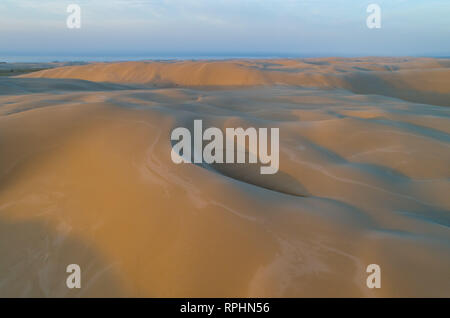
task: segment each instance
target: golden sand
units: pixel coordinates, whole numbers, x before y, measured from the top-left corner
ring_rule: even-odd
[[[95,296],[221,297],[384,296],[450,296],[450,107],[450,70],[449,60],[421,59],[329,59],[102,63],[58,68],[0,80],[0,296],[88,297]],[[280,171],[274,175],[260,175],[250,166],[231,165],[215,170],[192,164],[175,165],[171,160],[170,132],[175,127],[191,125],[194,119],[202,119],[205,125],[219,127],[278,127],[280,131]],[[382,271],[382,289],[368,289],[366,285],[366,266],[379,263]],[[79,264],[82,271],[82,289],[66,288],[66,265]]]

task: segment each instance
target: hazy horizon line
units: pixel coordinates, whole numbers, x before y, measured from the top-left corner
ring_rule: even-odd
[[[0,53],[0,62],[14,63],[59,62],[102,62],[150,60],[202,60],[206,59],[215,60],[238,59],[248,58],[249,59],[265,59],[290,58],[294,59],[299,58],[366,58],[370,57],[391,58],[401,58],[405,57],[416,58],[450,58],[450,54],[395,54],[389,55],[380,54],[376,55],[360,54],[342,54],[336,53],[324,54],[320,53],[314,54],[302,54],[261,52],[221,53],[216,52],[204,53],[187,52],[173,53],[161,53],[145,54],[135,53],[123,54],[119,53],[115,54],[67,54],[21,53],[8,53],[4,54]]]

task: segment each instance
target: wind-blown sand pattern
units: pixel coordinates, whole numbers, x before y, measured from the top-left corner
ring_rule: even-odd
[[[0,78],[0,296],[88,297],[93,296],[210,297],[397,296],[450,296],[450,107],[450,61],[442,59],[385,58],[331,59],[99,63],[50,69],[13,78]],[[259,175],[259,167],[237,164],[221,169],[191,164],[175,165],[170,158],[172,129],[180,126],[191,127],[194,119],[202,119],[205,127],[280,127],[280,171],[274,175]],[[66,265],[78,263],[82,270],[82,289],[70,290],[66,287]],[[382,289],[368,289],[366,267],[373,263],[380,264],[382,272]]]

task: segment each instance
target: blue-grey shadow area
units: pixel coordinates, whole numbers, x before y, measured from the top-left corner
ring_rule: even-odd
[[[4,298],[17,297],[123,297],[127,295],[119,280],[114,273],[114,267],[105,260],[98,251],[70,233],[70,227],[65,231],[55,231],[49,223],[42,220],[22,221],[14,221],[0,217],[0,297]],[[71,264],[79,264],[81,271],[81,288],[69,289],[66,284],[67,277],[72,273],[66,273],[66,267]]]
[[[38,78],[19,78],[5,77],[0,79],[0,95],[20,95],[24,94],[47,93],[81,92],[109,91],[120,90],[140,89],[149,87],[142,85],[126,85],[102,82],[93,82],[84,80],[70,79],[60,79]]]

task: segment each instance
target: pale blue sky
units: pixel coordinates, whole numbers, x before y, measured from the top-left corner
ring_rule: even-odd
[[[296,56],[333,55],[349,56],[366,55],[423,55],[450,56],[450,0],[219,0],[0,0],[0,55],[20,54],[25,55],[110,55],[150,55],[166,54],[179,55],[255,55],[275,54]],[[382,29],[368,29],[366,25],[366,7],[372,3],[378,3],[382,9]],[[78,30],[66,28],[67,5],[72,3],[80,4],[82,11],[82,28]]]

